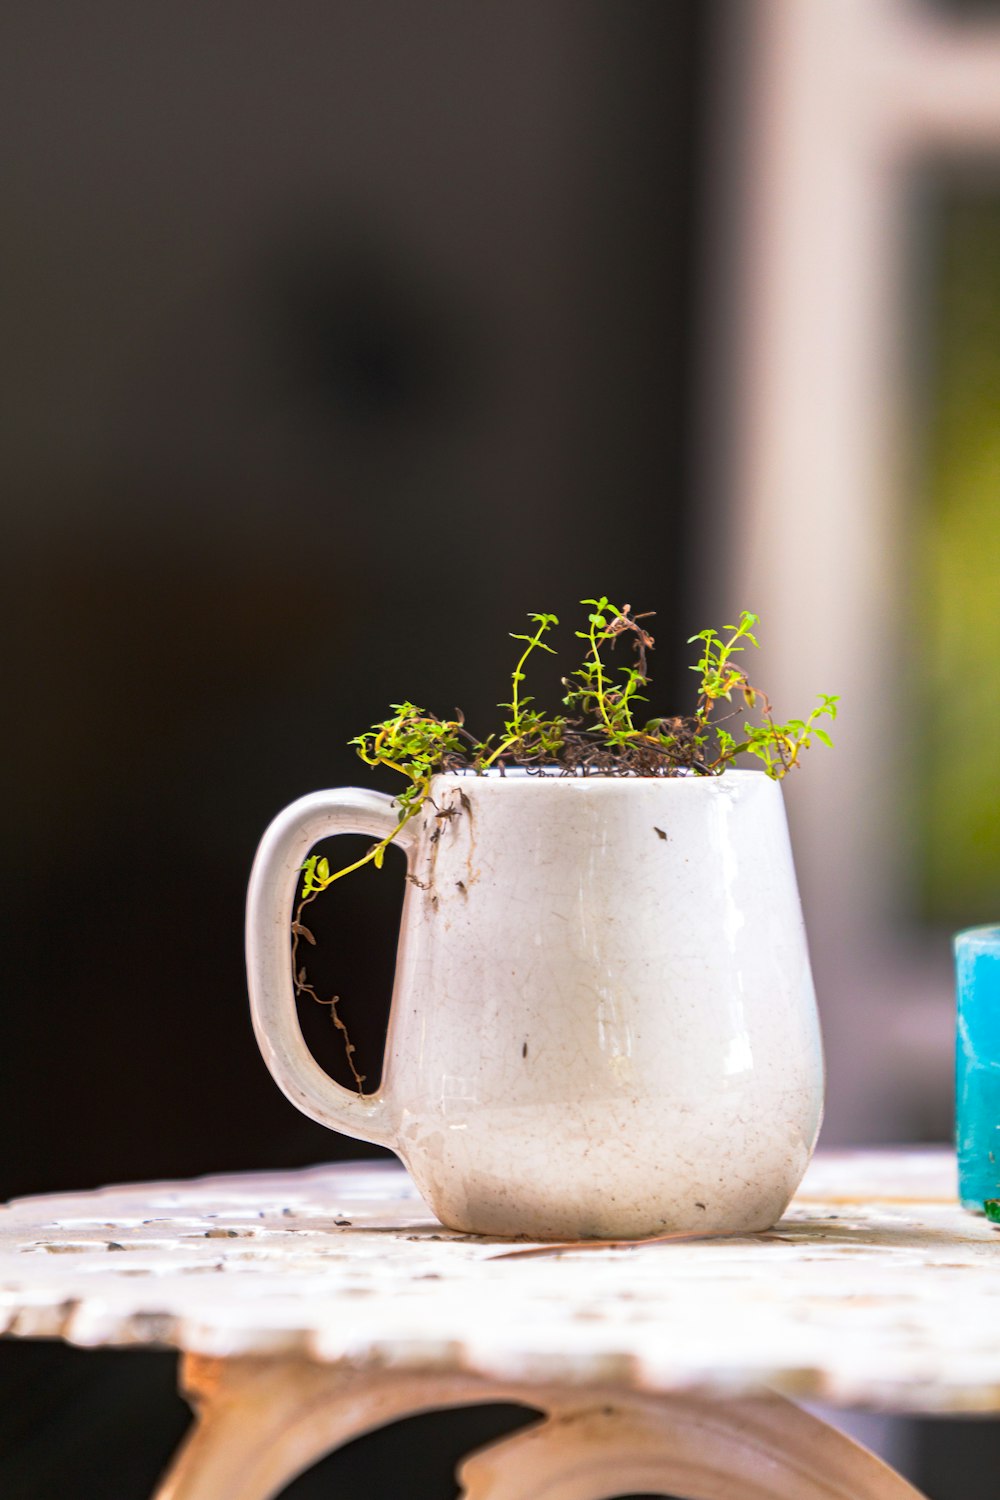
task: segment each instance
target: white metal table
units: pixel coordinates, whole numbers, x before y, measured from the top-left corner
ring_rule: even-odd
[[[18,1200],[0,1211],[0,1327],[13,1336],[62,1338],[81,1346],[162,1346],[182,1351],[184,1385],[198,1418],[157,1500],[266,1500],[329,1451],[373,1428],[422,1410],[494,1401],[520,1402],[541,1412],[539,1422],[465,1459],[459,1474],[466,1500],[595,1500],[630,1492],[664,1491],[694,1500],[910,1500],[918,1492],[864,1449],[795,1404],[799,1400],[901,1413],[1000,1411],[1000,1231],[956,1206],[953,1157],[942,1150],[819,1155],[784,1220],[770,1233],[742,1238],[546,1251],[450,1233],[431,1217],[400,1167],[379,1163],[131,1186]]]

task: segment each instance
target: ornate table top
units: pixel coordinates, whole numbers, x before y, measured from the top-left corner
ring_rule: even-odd
[[[0,1328],[15,1336],[64,1338],[78,1345],[159,1345],[215,1356],[298,1355],[324,1362],[414,1371],[465,1371],[503,1382],[599,1384],[652,1392],[699,1391],[730,1395],[769,1390],[837,1405],[915,1412],[1000,1411],[1000,1230],[960,1210],[955,1199],[953,1155],[943,1150],[818,1155],[784,1220],[767,1234],[740,1238],[524,1253],[525,1246],[450,1233],[432,1219],[402,1169],[391,1163],[341,1165],[283,1173],[247,1174],[22,1199],[0,1209]]]

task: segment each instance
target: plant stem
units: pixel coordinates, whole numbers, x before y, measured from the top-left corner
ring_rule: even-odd
[[[591,619],[589,626],[591,653],[595,663],[597,676],[596,699],[601,717],[608,732],[613,732],[605,700],[603,664],[597,644],[595,623]]]

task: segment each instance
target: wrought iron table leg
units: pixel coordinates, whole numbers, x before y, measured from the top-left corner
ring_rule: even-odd
[[[486,1402],[520,1402],[548,1413],[544,1420],[465,1459],[458,1472],[465,1500],[604,1500],[628,1492],[665,1492],[693,1500],[922,1500],[917,1491],[856,1442],[779,1397],[722,1400],[684,1396],[654,1397],[492,1383],[470,1375],[352,1371],[297,1359],[212,1360],[187,1355],[183,1368],[184,1390],[196,1409],[197,1423],[159,1489],[155,1500],[274,1500],[295,1477],[330,1452],[366,1432],[419,1412]]]
[[[616,1397],[609,1405],[568,1404],[551,1409],[549,1419],[473,1455],[459,1468],[464,1500],[605,1500],[624,1493],[664,1493],[690,1500],[922,1500],[913,1487],[853,1440],[780,1397],[713,1400],[677,1396],[655,1400]]]

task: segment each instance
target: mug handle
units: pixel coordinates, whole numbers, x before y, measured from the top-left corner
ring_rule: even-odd
[[[397,1136],[398,1110],[383,1089],[365,1096],[339,1085],[324,1072],[308,1050],[298,1022],[290,953],[292,917],[303,863],[316,841],[338,833],[364,833],[381,840],[389,835],[399,822],[398,804],[387,794],[356,788],[343,788],[312,793],[287,806],[269,825],[258,848],[249,883],[246,922],[246,959],[251,1012],[255,1035],[268,1068],[281,1090],[302,1112],[322,1124],[356,1138],[393,1148]],[[408,855],[417,835],[416,826],[406,825],[394,840]]]

